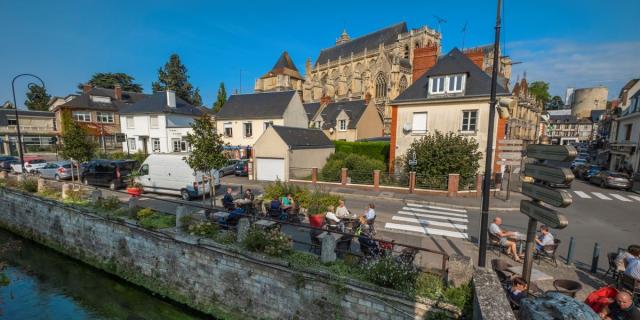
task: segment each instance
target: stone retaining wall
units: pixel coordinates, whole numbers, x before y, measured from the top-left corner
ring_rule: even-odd
[[[453,306],[422,299],[415,301],[398,292],[353,280],[329,280],[329,275],[314,270],[300,271],[289,268],[286,262],[241,250],[236,247],[221,245],[209,240],[176,234],[173,230],[151,231],[117,220],[110,220],[61,203],[18,191],[0,188],[0,226],[13,232],[41,243],[53,249],[125,279],[169,298],[220,318],[319,319],[422,319],[433,313],[445,312],[453,317],[458,312]]]

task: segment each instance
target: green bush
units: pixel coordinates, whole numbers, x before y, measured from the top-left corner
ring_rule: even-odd
[[[187,227],[187,232],[191,235],[201,236],[205,237],[212,238],[218,233],[219,229],[218,225],[214,223],[210,222],[200,222],[198,223],[192,224]]]
[[[372,261],[366,264],[364,273],[367,280],[375,284],[385,287],[405,292],[412,292],[414,289],[416,279],[418,275],[418,272],[413,265],[402,263],[398,263],[392,256],[388,255],[376,260]]]
[[[212,239],[215,241],[222,244],[232,244],[236,242],[237,238],[235,233],[230,231],[219,231]]]
[[[390,142],[375,141],[377,142],[354,142],[338,141],[334,141],[335,147],[335,152],[337,153],[356,154],[361,155],[369,159],[377,160],[387,164],[389,158]]]
[[[143,208],[138,211],[136,215],[137,220],[142,220],[151,216],[155,213],[155,211],[149,208]]]
[[[156,213],[146,217],[139,220],[139,223],[142,227],[153,230],[166,228],[175,227],[175,216],[156,212]]]
[[[82,189],[78,189],[76,190],[69,190],[67,193],[67,197],[63,202],[67,204],[85,206],[89,204],[89,201],[85,199],[86,194],[85,193]]]
[[[310,190],[307,188],[284,182],[278,181],[265,187],[264,199],[266,203],[274,198],[278,198],[290,193],[293,195],[294,199],[300,207],[308,209],[311,214],[325,212],[329,205],[337,206],[341,197],[323,191],[319,189]]]
[[[378,170],[385,172],[388,166],[382,161],[370,158],[366,156],[358,154],[350,154],[339,152],[341,153],[336,152],[329,157],[325,165],[320,171],[320,180],[325,181],[341,181],[341,168],[347,168],[353,183],[373,183],[373,171]]]
[[[27,192],[34,193],[38,191],[38,184],[37,179],[31,178],[25,178],[25,179],[18,183],[18,188],[22,190]]]
[[[57,190],[46,188],[44,188],[46,189],[39,192],[38,191],[38,195],[43,197],[57,200],[61,198],[61,192]]]
[[[276,229],[271,230],[266,232],[259,228],[253,227],[249,230],[243,244],[248,250],[256,252],[261,252],[274,257],[281,257],[287,255],[292,252],[292,242],[290,238]]]
[[[102,198],[98,199],[98,200],[94,205],[94,207],[98,209],[107,211],[111,211],[115,210],[119,208],[121,204],[119,198],[115,196],[108,196],[110,197]]]

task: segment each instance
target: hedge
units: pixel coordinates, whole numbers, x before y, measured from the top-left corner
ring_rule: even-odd
[[[382,141],[368,142],[356,142],[338,141],[334,141],[335,147],[335,152],[338,153],[357,154],[362,155],[368,158],[378,160],[388,164],[389,157],[390,143]]]

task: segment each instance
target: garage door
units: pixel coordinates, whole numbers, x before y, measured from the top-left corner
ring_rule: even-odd
[[[285,178],[285,170],[284,159],[262,158],[256,158],[257,166],[257,170],[256,175],[258,180],[269,181],[275,181],[278,179],[284,182]]]

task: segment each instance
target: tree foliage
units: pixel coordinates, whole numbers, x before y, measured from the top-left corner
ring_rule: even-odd
[[[51,97],[47,92],[45,87],[37,85],[30,85],[29,90],[26,94],[27,100],[25,100],[25,104],[29,110],[44,111],[48,111],[48,103]]]
[[[217,97],[212,107],[213,111],[217,113],[218,112],[220,111],[222,107],[225,103],[227,99],[227,95],[225,87],[224,82],[221,82],[217,93]]]
[[[564,102],[563,102],[561,97],[559,96],[553,96],[549,102],[545,105],[545,110],[559,110],[563,108],[564,106]]]
[[[101,73],[100,72],[92,75],[91,79],[87,83],[95,87],[105,88],[110,89],[114,89],[116,84],[120,85],[123,91],[137,92],[140,93],[143,91],[141,85],[137,83],[134,83],[135,78],[125,73],[109,73],[111,72]],[[82,83],[78,84],[78,89],[82,90],[83,84]]]
[[[199,88],[196,88],[193,94],[192,103],[192,105],[197,106],[201,106],[203,105],[202,101],[202,97],[201,97]]]
[[[216,133],[212,119],[208,114],[204,114],[191,125],[193,133],[188,133],[185,140],[191,145],[192,151],[185,161],[195,170],[207,173],[216,168],[219,168],[226,164],[227,159],[223,153],[224,143],[220,134]]]
[[[474,178],[479,168],[479,161],[482,157],[482,153],[478,151],[479,145],[473,138],[466,137],[450,132],[444,134],[436,130],[433,134],[429,134],[413,142],[402,160],[404,170],[408,173],[413,167],[409,165],[409,161],[412,157],[414,151],[416,155],[417,163],[415,167],[416,176],[421,177],[440,177],[445,176],[451,173],[459,173],[463,182]]]
[[[528,88],[528,92],[534,96],[542,105],[545,105],[550,101],[551,97],[549,93],[549,83],[542,81],[535,81],[531,83],[530,83]]]
[[[61,123],[62,121],[62,147],[60,151],[61,156],[65,159],[73,159],[80,162],[89,161],[92,157],[97,147],[96,143],[90,140],[85,129],[81,126],[72,120],[70,112],[67,111],[62,113]]]
[[[180,57],[174,53],[170,57],[168,62],[164,66],[158,70],[158,81],[152,83],[152,88],[154,92],[169,90],[175,91],[176,95],[189,103],[193,104],[194,98],[194,89],[188,80],[187,69],[181,62]]]

